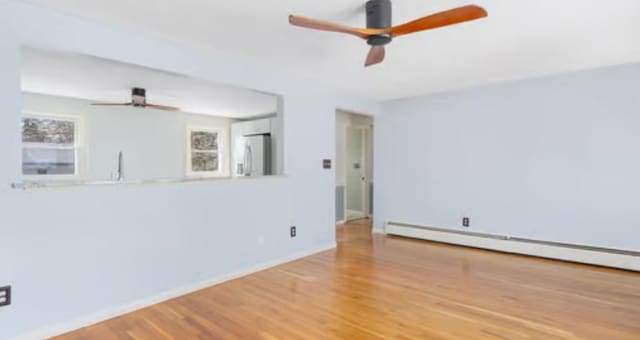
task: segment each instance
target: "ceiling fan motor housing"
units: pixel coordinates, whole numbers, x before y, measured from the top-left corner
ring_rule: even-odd
[[[392,25],[392,5],[390,0],[371,0],[366,3],[367,24],[367,28],[382,29],[390,28]],[[390,43],[392,39],[390,35],[387,34],[371,35],[367,41],[369,45],[376,46],[382,46]]]
[[[146,105],[146,90],[143,88],[133,88],[132,91],[132,100],[133,106],[138,107],[145,107]]]

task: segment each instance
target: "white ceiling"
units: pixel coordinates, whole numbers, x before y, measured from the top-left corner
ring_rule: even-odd
[[[287,15],[293,13],[364,27],[364,0],[135,0],[32,0],[32,2],[124,29],[138,31],[149,36],[186,44],[200,49],[221,51],[239,58],[290,72],[346,90],[379,99],[390,99],[498,82],[640,61],[640,0],[395,0],[394,5],[394,23],[400,23],[427,14],[475,2],[488,10],[490,18],[460,25],[398,38],[388,47],[386,63],[366,70],[361,66],[368,48],[365,42],[351,36],[305,30],[288,26]]]
[[[277,112],[277,97],[249,90],[211,83],[187,77],[133,65],[125,64],[83,55],[71,54],[24,48],[22,51],[21,80],[22,91],[98,101],[122,103],[131,101],[131,88],[136,87],[147,88],[147,102],[163,105],[175,106],[186,112],[234,118],[247,118]]]

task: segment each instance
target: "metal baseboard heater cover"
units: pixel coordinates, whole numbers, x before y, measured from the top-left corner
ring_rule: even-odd
[[[387,222],[384,233],[391,235],[407,237],[452,244],[498,251],[573,262],[589,264],[635,271],[640,271],[640,252],[636,251],[563,243],[492,234],[441,228],[396,222]]]

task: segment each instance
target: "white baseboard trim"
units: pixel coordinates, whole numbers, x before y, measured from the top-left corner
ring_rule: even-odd
[[[345,222],[347,221],[343,219],[343,220],[336,221],[336,225],[339,225],[347,223]]]
[[[385,230],[387,234],[407,237],[465,246],[492,250],[509,253],[519,254],[601,266],[636,271],[640,271],[640,256],[629,254],[608,252],[591,249],[582,249],[577,246],[565,246],[546,244],[541,241],[527,242],[495,235],[478,236],[456,231],[448,231],[437,228],[388,223]]]
[[[16,340],[33,340],[46,339],[82,328],[144,308],[178,297],[228,281],[252,274],[273,267],[318,253],[336,248],[335,242],[304,251],[300,252],[275,260],[269,261],[203,281],[181,287],[123,305],[111,308],[82,317],[78,319],[44,328],[27,333],[14,338]]]
[[[380,230],[380,229],[373,228],[372,231],[373,234],[383,234],[381,235],[387,234],[384,230]]]
[[[350,220],[360,219],[367,218],[367,214],[366,213],[361,211],[351,210],[347,209],[345,213],[345,220],[349,221]]]

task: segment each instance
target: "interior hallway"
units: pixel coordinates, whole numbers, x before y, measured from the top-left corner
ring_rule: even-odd
[[[640,274],[628,272],[492,252],[374,234],[367,219],[337,227],[338,248],[222,284],[65,335],[59,339],[296,339],[308,338],[377,339],[390,338],[423,339],[637,339],[640,335]]]

